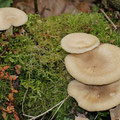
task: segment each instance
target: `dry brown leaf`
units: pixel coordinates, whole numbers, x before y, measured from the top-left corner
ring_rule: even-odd
[[[78,8],[76,7],[81,3],[78,1],[72,1],[74,2],[67,0],[51,0],[53,1],[49,0],[37,0],[38,9],[38,13],[42,15],[43,17],[47,17],[51,16],[60,15],[64,13],[72,13],[76,14],[80,12]]]
[[[21,74],[20,73],[21,66],[20,65],[16,65],[15,67],[15,71],[17,74]]]
[[[9,77],[10,78],[8,79],[12,81],[13,79],[13,81],[17,79],[19,77],[15,75],[10,75]]]
[[[88,120],[90,119],[86,118],[87,117],[83,114],[77,114],[79,115],[75,116],[75,120]]]
[[[13,8],[14,7],[16,7],[26,12],[27,13],[35,13],[35,11],[34,0],[14,0]]]
[[[13,113],[14,109],[14,106],[9,105],[7,108],[7,112],[9,113]]]
[[[13,101],[14,100],[13,93],[10,93],[8,96],[9,101]]]
[[[15,120],[20,120],[20,119],[17,114],[16,112],[13,113]]]
[[[9,66],[5,66],[1,68],[0,73],[0,80],[1,78],[4,79],[9,79],[10,84],[12,92],[11,90],[11,94],[10,92],[8,95],[9,102],[6,102],[7,108],[5,109],[1,107],[0,106],[0,111],[4,112],[3,113],[2,115],[4,119],[5,120],[6,118],[7,113],[13,114],[15,119],[16,120],[20,120],[18,114],[15,110],[14,105],[14,101],[13,103],[14,99],[14,93],[17,93],[19,91],[15,90],[15,89],[13,85],[13,83],[16,79],[17,81],[18,76],[14,75],[9,75],[9,73],[5,71],[9,68]],[[20,70],[21,66],[20,65],[16,65],[15,68],[17,73],[20,74]]]
[[[119,105],[113,109],[110,109],[110,112],[111,120],[120,120],[120,105]]]
[[[9,66],[5,66],[0,70],[3,72],[9,68]]]
[[[66,1],[64,0],[37,0],[38,9],[38,13],[42,15],[43,17],[47,17],[52,16],[59,15],[64,12],[66,5]]]
[[[5,120],[6,120],[7,117],[7,113],[3,111],[2,112],[2,116],[4,119]]]
[[[67,2],[66,7],[64,11],[64,13],[72,13],[76,14],[80,12],[76,6],[75,7],[74,3],[70,2]]]
[[[90,13],[91,11],[91,3],[87,2],[83,2],[85,1],[81,2],[78,6],[78,10],[81,12]]]
[[[0,79],[3,79],[4,75],[4,72],[0,72]]]
[[[13,89],[12,92],[13,93],[18,93],[18,90]]]
[[[58,15],[60,15],[64,13],[72,13],[76,14],[80,12],[84,12],[89,13],[91,12],[91,5],[94,0],[72,0],[74,1],[66,0],[37,0],[37,6],[36,10],[37,9],[39,10],[37,11],[41,16],[46,17]],[[26,12],[27,13],[35,13],[35,6],[34,0],[14,0],[13,8],[14,7],[16,7]],[[81,1],[83,2],[80,2]]]

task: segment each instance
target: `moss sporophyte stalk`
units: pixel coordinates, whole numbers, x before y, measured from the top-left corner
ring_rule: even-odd
[[[24,110],[26,114],[35,116],[47,110],[64,99],[67,95],[67,86],[69,82],[74,79],[69,75],[66,69],[64,63],[64,59],[67,54],[61,47],[60,42],[62,38],[68,34],[78,32],[83,32],[92,34],[98,37],[102,43],[108,43],[112,40],[114,40],[114,44],[120,46],[120,38],[119,34],[112,29],[109,24],[101,13],[94,12],[90,14],[82,13],[76,15],[68,14],[60,16],[56,16],[48,18],[42,18],[38,15],[34,15],[30,14],[29,16],[29,20],[24,26],[25,31],[26,31],[25,35],[20,35],[18,31],[22,28],[14,28],[14,33],[15,37],[11,37],[9,36],[4,38],[0,38],[0,42],[3,46],[3,44],[7,44],[6,50],[8,48],[11,49],[5,51],[0,57],[1,63],[0,61],[1,66],[7,65],[14,66],[18,64],[21,65],[21,74],[19,75],[19,79],[20,83],[18,88],[19,92],[14,96],[15,100],[16,109],[20,116],[21,120],[29,119],[22,115],[22,107],[23,97],[25,93],[27,88],[29,88],[25,98],[24,105]],[[77,108],[75,109],[79,111],[86,112],[85,111],[76,107],[76,102],[70,97],[64,104],[59,111],[56,116],[56,120],[63,120],[63,118],[68,116],[72,108]],[[0,106],[5,106],[5,101],[8,101],[7,96],[9,93],[9,85],[8,81],[0,80]],[[54,113],[56,109],[48,114],[43,118],[47,120]],[[92,118],[94,116],[92,113],[88,113],[88,116]],[[13,117],[10,113],[7,119],[12,119]],[[1,47],[0,51],[4,50],[4,46]],[[2,113],[0,113],[0,119],[2,119]],[[0,35],[4,34],[1,31]]]

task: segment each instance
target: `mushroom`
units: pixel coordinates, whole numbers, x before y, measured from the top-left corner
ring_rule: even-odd
[[[72,33],[70,34],[69,34],[62,39],[61,41],[61,45],[64,50],[70,53],[83,53],[91,50],[98,46],[100,43],[99,39],[95,36],[90,34],[84,33]]]
[[[105,43],[107,44],[102,44],[98,47],[93,50],[90,51],[83,54],[71,54],[66,56],[65,61],[65,65],[67,69],[68,72],[77,80],[81,82],[86,84],[97,85],[109,84],[110,83],[116,81],[120,79],[120,48],[114,45]]]
[[[71,81],[68,86],[68,94],[74,98],[78,103],[79,106],[84,109],[88,111],[102,111],[107,110],[118,105],[119,103],[120,105],[120,80],[111,84],[98,86],[88,85],[83,84],[78,81],[74,80],[75,81]]]
[[[10,30],[10,34],[14,34],[12,32],[12,28],[13,26],[17,27],[22,25],[26,23],[28,20],[28,16],[22,11],[16,8],[8,7],[4,8],[0,8],[0,31],[6,30],[9,29]]]

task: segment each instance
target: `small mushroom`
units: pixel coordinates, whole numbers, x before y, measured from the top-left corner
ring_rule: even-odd
[[[105,43],[107,44],[102,44],[98,47],[93,50],[90,51],[83,54],[71,54],[66,56],[65,61],[65,65],[67,69],[68,72],[77,80],[81,82],[86,84],[97,85],[109,84],[110,83],[116,81],[120,79],[120,48],[114,45]]]
[[[17,27],[22,25],[26,23],[28,20],[28,16],[22,11],[16,8],[10,7],[6,7],[4,8],[0,8],[0,31],[6,30],[9,29],[10,30],[10,34],[12,34],[12,28],[13,26]]]
[[[74,80],[75,81],[71,81],[68,86],[68,94],[74,98],[78,103],[79,106],[84,109],[88,111],[102,111],[107,110],[118,105],[119,103],[120,105],[120,80],[111,84],[98,86],[88,85],[83,84],[78,81]]]
[[[70,53],[83,53],[91,50],[98,46],[100,43],[99,39],[95,36],[90,34],[84,33],[72,33],[70,34],[69,34],[62,39],[61,41],[61,45],[64,50]]]

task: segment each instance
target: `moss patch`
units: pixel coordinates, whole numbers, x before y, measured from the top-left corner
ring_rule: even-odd
[[[22,102],[24,94],[29,85],[28,93],[27,93],[24,105],[25,113],[31,115],[37,115],[47,110],[59,102],[67,96],[67,85],[69,81],[73,79],[68,73],[65,68],[64,63],[64,58],[67,53],[61,48],[60,43],[61,39],[66,35],[70,33],[79,32],[84,32],[89,33],[95,35],[99,38],[102,43],[107,42],[109,43],[114,40],[114,44],[120,46],[120,38],[119,34],[112,29],[110,24],[106,20],[102,14],[96,12],[91,14],[81,13],[77,15],[65,15],[47,18],[43,19],[38,15],[29,15],[29,20],[24,27],[26,34],[24,35],[19,35],[13,38],[8,36],[8,39],[4,39],[0,38],[1,43],[7,43],[10,50],[5,52],[1,57],[0,55],[1,62],[1,66],[10,65],[12,70],[14,65],[19,64],[23,67],[19,78],[20,84],[18,88],[19,92],[15,96],[15,102],[16,108],[19,114],[22,120],[28,119],[22,115]],[[72,98],[70,98],[64,104],[56,116],[56,120],[62,120],[70,112],[72,107],[75,107],[76,104]],[[5,106],[5,101],[7,101],[7,96],[9,92],[9,82],[7,81],[0,80],[0,106]],[[48,116],[49,116],[55,112],[53,111],[45,118],[48,120]],[[16,34],[20,28],[16,29],[15,27]],[[5,48],[1,47],[0,49],[1,51]],[[0,112],[0,119],[2,119],[1,114]],[[10,115],[9,118],[13,118]],[[91,119],[92,120],[92,116]]]

